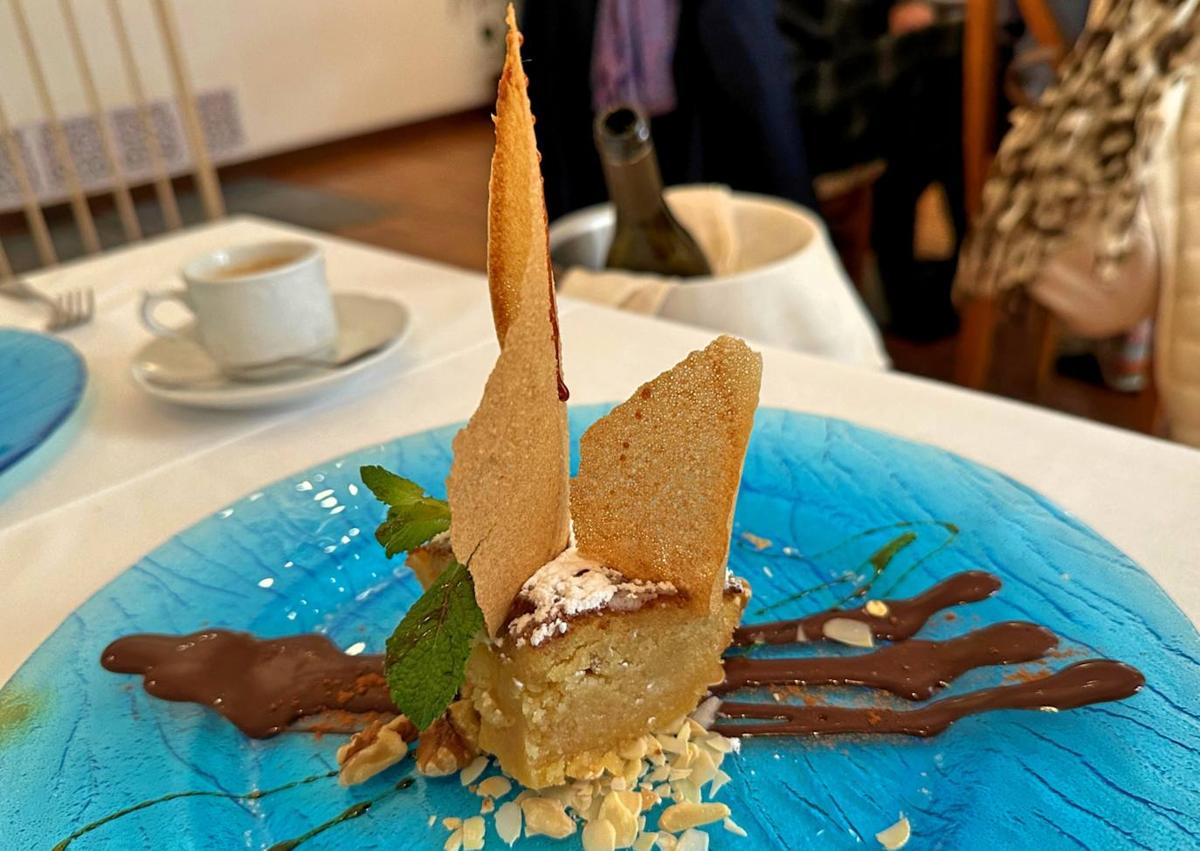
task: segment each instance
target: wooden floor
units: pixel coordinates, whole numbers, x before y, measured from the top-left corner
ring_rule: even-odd
[[[333,229],[340,236],[478,271],[485,265],[487,189],[493,130],[487,111],[478,111],[388,130],[222,169],[222,181],[254,176],[291,183],[377,204],[382,212],[373,221]],[[1147,432],[1154,428],[1156,404],[1153,389],[1134,395],[1116,393],[1100,386],[1055,375],[1039,392],[1032,387],[1022,354],[1033,350],[1031,337],[1018,326],[1007,328],[1000,338],[990,391],[1122,427]],[[920,344],[886,335],[885,340],[896,369],[949,382],[954,363],[954,339]],[[19,226],[18,216],[7,216],[0,225]]]
[[[494,134],[488,113],[481,111],[444,118],[407,127],[391,129],[222,170],[222,180],[245,176],[258,176],[315,187],[334,193],[379,203],[389,208],[378,221],[338,230],[345,237],[471,269],[484,270],[486,255],[486,218],[489,170]]]

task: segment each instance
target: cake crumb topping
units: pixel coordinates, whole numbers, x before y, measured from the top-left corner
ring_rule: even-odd
[[[528,579],[518,594],[516,604],[521,613],[511,620],[507,629],[519,648],[527,642],[536,647],[553,637],[568,632],[570,618],[586,613],[603,610],[632,611],[659,597],[675,596],[679,593],[672,583],[628,579],[618,571],[583,556],[572,546],[542,567]]]

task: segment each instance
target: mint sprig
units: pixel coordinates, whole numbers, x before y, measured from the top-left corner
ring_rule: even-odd
[[[471,577],[466,567],[455,561],[446,568],[432,586],[410,608],[387,642],[385,661],[385,674],[393,702],[417,728],[423,730],[440,717],[455,697],[462,682],[473,639],[484,627],[483,615],[476,602]]]
[[[422,545],[450,527],[450,510],[447,502],[427,495],[419,485],[376,465],[368,465],[360,468],[361,479],[378,500],[389,506],[387,517],[377,528],[374,536],[384,548],[388,558]]]

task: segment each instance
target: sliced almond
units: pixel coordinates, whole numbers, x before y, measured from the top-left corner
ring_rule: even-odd
[[[867,601],[863,608],[866,613],[874,617],[881,618],[888,616],[890,610],[886,603],[881,600],[873,599]]]
[[[708,730],[716,720],[716,717],[721,704],[721,699],[716,696],[710,696],[703,701],[692,714],[692,719],[704,730]]]
[[[463,769],[460,774],[460,783],[465,787],[470,785],[476,781],[487,767],[489,763],[489,758],[484,755],[477,757]]]
[[[734,749],[731,741],[725,737],[715,733],[710,733],[704,740],[704,745],[712,750],[726,755]]]
[[[501,775],[496,775],[485,779],[479,783],[475,793],[481,796],[495,798],[501,798],[509,794],[512,788],[512,784],[509,779]]]
[[[459,851],[463,843],[463,832],[460,827],[451,832],[443,844],[444,851]]]
[[[692,773],[689,779],[699,787],[703,786],[713,780],[718,770],[710,753],[706,750],[700,750],[693,761],[691,767]]]
[[[710,798],[715,797],[723,786],[730,782],[731,776],[722,770],[718,770],[710,784],[709,793]]]
[[[463,851],[478,851],[484,847],[484,839],[486,828],[486,824],[482,816],[474,816],[465,820],[463,824]]]
[[[663,811],[659,819],[659,828],[674,833],[725,819],[730,815],[729,807],[722,803],[704,803],[682,802],[670,806]]]
[[[709,837],[707,833],[694,829],[689,829],[681,835],[676,846],[676,851],[708,851],[709,845]]]
[[[581,838],[584,851],[613,851],[617,847],[615,827],[607,820],[600,818],[587,823],[582,832]]]
[[[689,778],[684,778],[673,783],[674,798],[678,801],[700,804],[702,798],[699,787]]]
[[[864,622],[847,618],[833,618],[825,622],[822,630],[824,635],[827,639],[851,646],[862,648],[870,648],[875,646],[873,631],[870,625]]]
[[[501,840],[511,847],[520,837],[522,825],[522,813],[521,806],[515,802],[507,802],[500,806],[494,817],[495,829]]]
[[[659,832],[642,832],[632,846],[634,851],[651,851],[655,844],[659,836]]]
[[[615,848],[628,848],[636,838],[638,831],[636,814],[629,809],[620,791],[614,791],[609,793],[604,799],[598,814],[601,821],[606,822],[612,826],[614,833]],[[640,796],[635,796],[637,800],[637,805],[640,809]]]
[[[447,830],[453,831],[462,827],[462,819],[457,817],[447,817],[441,820],[443,825]]]
[[[876,840],[888,851],[897,851],[907,844],[911,836],[911,827],[908,819],[901,812],[899,820],[887,828],[875,834]]]
[[[742,837],[747,837],[748,833],[730,817],[724,818],[723,825],[724,829],[729,832]]]
[[[522,800],[520,805],[524,814],[526,836],[543,835],[558,839],[565,838],[575,833],[577,827],[575,821],[567,814],[561,801],[546,797],[531,797]]]

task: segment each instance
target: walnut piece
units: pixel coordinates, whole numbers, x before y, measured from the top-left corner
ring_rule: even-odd
[[[457,772],[467,765],[477,754],[477,750],[466,741],[447,717],[443,716],[435,721],[432,725],[420,734],[415,755],[417,770],[427,776],[446,776]]]
[[[408,747],[406,739],[415,735],[415,728],[404,715],[399,715],[386,723],[376,720],[354,736],[348,743],[338,749],[337,758],[340,769],[339,781],[342,786],[352,786],[363,782],[402,760],[407,753]]]

